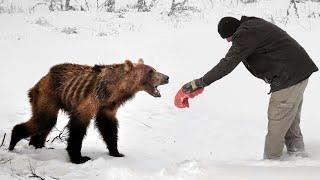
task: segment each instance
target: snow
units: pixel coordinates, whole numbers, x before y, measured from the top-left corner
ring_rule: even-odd
[[[0,14],[0,68],[0,81],[1,85],[0,96],[0,116],[1,120],[0,141],[6,132],[5,144],[0,149],[0,179],[27,179],[31,174],[30,166],[34,168],[36,174],[47,179],[115,179],[119,180],[138,179],[223,179],[320,179],[320,147],[318,102],[320,98],[320,80],[319,73],[315,73],[310,79],[305,95],[302,117],[302,127],[309,158],[293,158],[286,155],[279,161],[263,161],[262,156],[267,124],[266,113],[269,87],[262,81],[251,76],[241,64],[229,75],[206,88],[205,92],[191,101],[191,109],[176,109],[173,104],[174,95],[184,83],[201,76],[215,65],[231,46],[216,33],[216,24],[222,15],[241,15],[228,12],[223,9],[216,13],[170,18],[157,12],[141,13],[127,12],[122,19],[118,14],[98,12],[48,12],[13,14]],[[159,87],[163,98],[154,98],[144,92],[138,93],[134,99],[126,104],[119,110],[118,117],[120,125],[119,134],[119,150],[127,156],[120,158],[110,157],[96,129],[91,124],[83,144],[82,153],[93,159],[82,165],[70,164],[66,150],[66,144],[58,140],[46,143],[47,148],[38,149],[28,146],[28,140],[20,141],[13,152],[8,152],[7,148],[9,143],[11,130],[14,125],[27,120],[30,116],[30,107],[26,93],[54,64],[68,62],[92,65],[102,63],[107,64],[120,63],[127,59],[136,61],[140,58],[144,58],[146,64],[151,65],[161,72],[170,76],[170,84]],[[276,22],[302,44],[319,68],[320,66],[318,45],[319,19],[307,19],[306,21],[292,20],[286,25]],[[61,130],[68,121],[64,113],[59,113],[57,128]],[[257,10],[250,10],[249,14],[268,16]],[[51,141],[59,132],[54,130],[48,137]],[[245,13],[239,8],[238,13]]]

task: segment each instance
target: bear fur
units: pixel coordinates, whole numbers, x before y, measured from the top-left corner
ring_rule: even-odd
[[[105,65],[98,65],[92,66],[66,63],[53,66],[50,70],[35,86],[31,88],[28,94],[32,109],[32,116],[29,121],[16,125],[13,129],[9,148],[10,152],[20,140],[31,136],[29,144],[37,148],[43,148],[48,135],[56,123],[59,110],[65,111],[69,116],[68,128],[69,134],[67,149],[71,162],[76,163],[84,163],[91,158],[81,155],[82,142],[91,119],[95,118],[95,123],[108,149],[111,156],[120,157],[125,156],[119,152],[117,147],[118,131],[118,122],[116,115],[118,108],[125,102],[132,98],[139,91],[145,91],[155,97],[161,97],[160,93],[156,87],[168,83],[169,77],[157,71],[150,66],[144,64],[142,58],[135,64],[128,60],[121,64]]]

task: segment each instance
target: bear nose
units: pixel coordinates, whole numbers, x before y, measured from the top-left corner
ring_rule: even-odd
[[[169,76],[165,76],[165,81],[168,82],[169,82]]]

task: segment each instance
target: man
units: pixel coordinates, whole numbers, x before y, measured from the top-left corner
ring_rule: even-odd
[[[284,31],[275,25],[260,18],[242,16],[240,21],[232,17],[225,17],[221,19],[218,25],[218,31],[221,37],[232,43],[232,45],[225,57],[214,67],[202,77],[194,80],[186,84],[182,87],[182,91],[188,98],[188,94],[197,92],[212,83],[228,74],[241,62],[242,62],[249,71],[256,77],[262,79],[271,86],[270,91],[271,95],[268,110],[268,132],[266,136],[264,154],[264,159],[278,159],[281,157],[283,148],[285,143],[287,148],[288,154],[305,155],[304,143],[299,124],[304,91],[307,85],[308,79],[313,72],[318,71],[317,67],[302,47],[290,36]]]

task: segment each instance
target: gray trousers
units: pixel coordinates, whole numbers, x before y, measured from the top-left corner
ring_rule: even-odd
[[[304,146],[303,137],[300,128],[300,118],[301,110],[303,99],[303,94],[308,83],[308,79],[290,87],[272,93],[270,98],[268,110],[268,132],[265,140],[264,159],[278,159],[282,154],[284,144],[286,145],[288,153],[300,152],[304,152]]]

